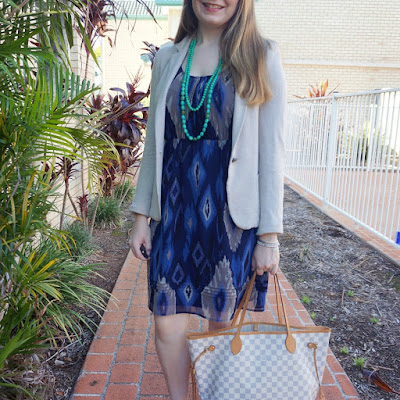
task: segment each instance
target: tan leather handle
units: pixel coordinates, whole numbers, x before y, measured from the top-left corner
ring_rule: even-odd
[[[239,305],[236,311],[231,325],[232,327],[237,326],[237,330],[233,339],[231,342],[231,352],[236,355],[240,352],[242,345],[240,334],[248,304],[251,296],[256,276],[256,271],[254,271],[247,288]],[[285,319],[287,332],[286,345],[287,350],[291,353],[294,353],[296,348],[296,342],[291,332],[289,322],[286,311],[286,308],[284,304],[281,288],[277,274],[275,274],[274,277],[275,288],[278,311],[278,317],[279,323],[282,323],[282,313],[280,307],[282,307]],[[239,318],[239,324],[236,323]]]

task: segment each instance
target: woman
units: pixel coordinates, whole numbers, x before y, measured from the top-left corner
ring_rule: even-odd
[[[209,330],[228,327],[254,269],[258,274],[249,310],[264,311],[269,272],[276,273],[279,261],[277,234],[282,233],[283,181],[284,153],[283,128],[286,100],[286,84],[277,42],[263,40],[256,29],[253,0],[184,0],[181,21],[174,44],[161,47],[154,60],[151,88],[151,101],[144,153],[135,196],[131,209],[136,215],[129,243],[135,256],[148,262],[149,309],[154,313],[157,351],[172,400],[187,399],[188,387],[189,357],[186,331],[190,313],[209,319]]]

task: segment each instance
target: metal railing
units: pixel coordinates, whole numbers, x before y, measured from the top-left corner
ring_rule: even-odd
[[[335,94],[331,97],[305,99],[289,101],[286,128],[286,178],[323,201],[323,209],[331,207],[365,227],[390,243],[400,243],[400,163],[399,159],[400,149],[400,89],[391,89],[349,94]]]

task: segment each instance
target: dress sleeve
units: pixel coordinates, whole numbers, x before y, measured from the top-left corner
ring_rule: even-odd
[[[286,80],[282,64],[280,49],[278,43],[270,40],[271,46],[267,48],[267,74],[270,87],[273,93],[273,98],[260,106],[259,115],[259,174],[260,220],[256,235],[261,235],[265,233],[283,233],[283,206],[284,184],[285,150],[284,135],[286,115],[287,99],[287,91]]]
[[[157,53],[154,59],[151,82],[151,90],[149,110],[146,132],[146,136],[143,154],[134,198],[130,207],[130,211],[148,216],[150,215],[151,202],[155,176],[156,161],[155,138],[155,104],[154,97],[157,93],[157,86],[160,73],[159,58]]]

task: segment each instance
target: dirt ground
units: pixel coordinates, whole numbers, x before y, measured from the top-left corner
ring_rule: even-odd
[[[310,313],[315,313],[315,324],[329,326],[332,330],[330,346],[358,391],[361,399],[375,400],[399,398],[374,387],[364,379],[359,369],[353,366],[354,358],[365,358],[366,367],[370,369],[378,369],[379,374],[393,389],[400,390],[400,376],[399,372],[400,350],[400,268],[386,259],[355,236],[318,210],[289,188],[285,188],[284,223],[284,234],[280,236],[281,248],[281,267],[301,300],[305,296],[311,301],[305,305]],[[82,339],[82,345],[77,342],[61,347],[57,353],[54,350],[48,353],[48,358],[52,357],[45,366],[52,379],[51,389],[45,400],[65,400],[69,399],[93,337],[89,330],[85,329]],[[90,257],[92,262],[96,261],[107,263],[101,270],[106,280],[96,278],[93,282],[111,292],[128,252],[127,233],[132,223],[131,217],[127,210],[123,228],[95,230],[95,241],[101,248]],[[95,323],[99,323],[99,317],[92,313],[91,317]]]
[[[356,388],[361,399],[375,400],[400,398],[393,394],[387,394],[366,381],[359,369],[353,365],[355,358],[364,358],[367,370],[377,369],[379,375],[394,389],[400,392],[400,339],[400,268],[385,258],[350,232],[322,213],[292,190],[285,188],[284,234],[280,236],[281,248],[281,267],[301,301],[307,295],[305,306],[310,314],[315,313],[314,324],[329,326],[332,330],[330,344],[331,348]]]

